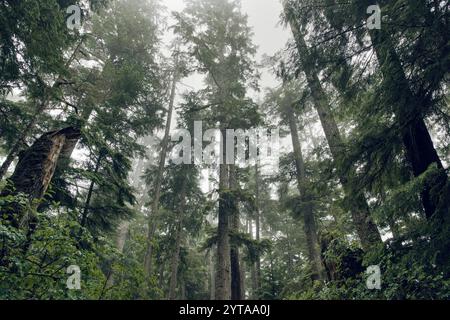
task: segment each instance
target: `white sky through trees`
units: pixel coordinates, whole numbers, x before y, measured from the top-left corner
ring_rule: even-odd
[[[260,63],[264,55],[272,55],[285,46],[290,36],[289,30],[282,27],[279,23],[282,6],[279,0],[241,0],[242,8],[242,12],[248,15],[248,24],[253,30],[253,43],[258,46],[258,50],[256,58],[257,62]],[[278,83],[274,76],[266,69],[259,70],[262,74],[260,84],[261,89],[268,87],[275,87]],[[168,13],[175,11],[181,11],[185,7],[184,0],[163,0],[162,3],[166,8]],[[186,84],[197,89],[202,88],[202,78],[197,76],[193,76],[183,80],[182,83]],[[167,41],[170,41],[170,35],[167,35]]]
[[[241,0],[242,12],[248,16],[248,25],[252,28],[253,34],[253,42],[257,47],[256,62],[260,65],[265,55],[271,56],[281,49],[284,48],[290,36],[290,31],[280,24],[280,15],[282,11],[282,6],[280,0]],[[261,67],[259,70],[261,77],[259,84],[261,91],[258,93],[252,91],[251,95],[256,101],[263,99],[265,88],[273,88],[279,85],[279,82],[270,70]],[[203,86],[203,76],[195,74],[183,79],[182,79],[177,88],[177,94],[176,105],[181,102],[181,95],[188,90],[200,90]],[[171,17],[171,11],[179,12],[183,10],[185,6],[184,0],[163,0],[162,3],[166,8],[166,13],[169,17],[169,25],[175,21]],[[208,170],[202,170],[201,186],[204,191],[208,191],[208,187],[207,176],[212,173]],[[176,130],[177,126],[177,112],[174,112],[171,124],[171,131]],[[170,29],[166,34],[164,41],[168,46],[173,38],[172,31]]]

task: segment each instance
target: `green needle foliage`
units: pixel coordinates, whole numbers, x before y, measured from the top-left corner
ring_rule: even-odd
[[[250,21],[239,0],[185,0],[183,10],[171,13],[160,0],[0,0],[0,299],[64,300],[229,299],[294,300],[298,299],[369,300],[450,299],[450,194],[449,169],[450,131],[449,118],[450,14],[447,2],[439,0],[379,0],[381,29],[369,29],[367,8],[375,1],[282,0],[280,22],[292,36],[286,46],[259,61]],[[165,138],[166,130],[172,138],[179,127],[191,134],[190,148],[211,146],[195,133],[194,121],[202,121],[203,130],[267,128],[280,130],[279,169],[268,175],[264,163],[207,164],[203,161],[178,165],[174,159],[192,151],[178,149],[180,142]],[[67,28],[67,7],[77,4],[82,10],[82,29]],[[270,72],[278,84],[260,89],[260,74]],[[379,267],[381,289],[371,289],[371,267]],[[230,142],[235,148],[250,142],[237,140]]]

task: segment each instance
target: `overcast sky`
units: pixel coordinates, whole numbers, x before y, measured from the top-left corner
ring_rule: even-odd
[[[243,12],[248,15],[248,22],[254,33],[253,43],[258,46],[257,61],[260,62],[264,54],[272,55],[284,47],[290,35],[288,30],[279,25],[280,16],[282,8],[280,0],[241,0]],[[260,70],[262,76],[260,84],[261,88],[276,86],[278,83],[272,74],[266,70]],[[167,7],[168,11],[181,11],[184,7],[184,0],[162,0],[163,4]],[[194,76],[183,80],[182,82],[197,89],[201,87],[202,83],[200,78]]]

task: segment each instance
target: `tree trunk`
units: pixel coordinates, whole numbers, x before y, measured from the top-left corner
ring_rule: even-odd
[[[154,238],[158,223],[159,203],[163,174],[166,158],[169,140],[171,122],[176,92],[176,88],[179,76],[177,71],[175,69],[173,77],[168,112],[166,122],[165,132],[162,143],[162,147],[160,156],[157,176],[155,184],[154,197],[152,203],[151,214],[148,220],[148,230],[145,256],[144,261],[144,269],[147,276],[150,276],[152,272],[153,244]]]
[[[67,149],[77,142],[81,135],[80,130],[70,127],[57,131],[53,131],[45,134],[38,139],[34,143],[23,155],[20,159],[11,178],[8,179],[8,185],[1,194],[1,196],[15,196],[21,193],[26,195],[30,205],[35,208],[35,200],[42,199],[49,186],[53,176],[57,163],[65,157]],[[11,207],[5,208],[8,213],[8,219],[11,220],[16,227],[26,222],[27,217],[26,213],[27,209],[23,204],[15,203]]]
[[[255,186],[256,184],[255,191],[255,205],[256,209],[255,216],[255,226],[256,230],[255,235],[258,242],[260,241],[260,196],[259,185],[260,181],[259,170],[258,162],[256,162],[255,167]],[[260,288],[261,284],[261,262],[259,254],[258,254],[256,258],[255,267],[255,291],[258,292]]]
[[[169,288],[169,292],[168,299],[171,300],[175,300],[176,298],[177,278],[178,274],[179,258],[180,251],[183,234],[184,214],[186,202],[186,177],[183,181],[180,198],[180,204],[178,212],[176,231],[175,249],[171,261],[171,272]]]
[[[407,161],[411,166],[412,171],[415,177],[419,176],[427,170],[432,164],[436,164],[441,173],[434,186],[425,186],[421,193],[422,204],[427,218],[431,218],[435,212],[439,203],[439,199],[433,199],[431,195],[431,189],[442,190],[447,182],[448,179],[443,167],[442,163],[435,149],[430,135],[419,109],[420,97],[415,96],[410,87],[399,58],[392,43],[390,36],[385,30],[371,30],[370,35],[374,49],[377,55],[381,70],[385,81],[396,84],[395,90],[389,93],[389,98],[394,107],[395,116],[400,128]]]
[[[289,23],[296,43],[299,54],[303,57],[302,64],[302,69],[305,73],[308,85],[311,91],[314,104],[319,116],[340,180],[345,192],[346,198],[351,199],[351,206],[350,211],[354,225],[362,246],[366,251],[374,245],[382,243],[380,234],[370,215],[369,208],[366,200],[362,192],[353,188],[350,182],[342,171],[341,162],[344,155],[344,145],[338,128],[334,118],[331,112],[331,108],[326,94],[322,87],[316,71],[314,65],[305,63],[305,58],[309,58],[309,51],[299,27],[297,23],[294,19],[290,19]],[[284,3],[286,12],[290,11],[285,2]]]
[[[298,133],[295,114],[291,107],[287,106],[286,110],[288,118],[294,152],[296,168],[297,185],[301,198],[303,211],[302,214],[304,222],[304,230],[306,237],[308,256],[312,269],[312,280],[323,280],[325,279],[323,266],[320,255],[319,245],[316,222],[311,202],[312,200],[307,187],[308,183],[305,172],[304,160],[301,149]]]
[[[236,244],[232,244],[230,248],[231,277],[231,300],[241,300],[243,299],[241,266],[240,265],[239,249]],[[240,218],[238,204],[235,196],[231,201],[231,210],[230,214],[231,222],[231,232],[238,233],[240,224]],[[229,167],[230,189],[235,192],[238,190],[238,184],[236,174],[236,165],[230,165]]]
[[[229,300],[231,296],[230,259],[229,227],[230,196],[229,191],[228,166],[226,163],[226,130],[222,129],[221,131],[222,135],[222,139],[221,144],[222,148],[223,162],[219,167],[219,202],[217,246],[217,268],[215,286],[215,300]]]
[[[80,223],[81,227],[86,227],[89,211],[90,204],[92,199],[95,184],[94,180],[92,180],[89,187],[84,207],[81,220]],[[93,174],[97,174],[100,168],[101,163],[103,156],[101,153],[96,160],[95,168]],[[80,233],[79,236],[83,235],[82,234],[82,229],[80,229]]]
[[[241,287],[242,299],[245,300],[247,296],[246,293],[246,265],[243,258],[240,262],[241,270]]]
[[[163,262],[165,258],[162,254],[160,257],[160,259],[159,272],[158,272],[159,274],[158,285],[161,290],[164,291],[163,284],[164,286],[164,271],[165,263],[163,263]]]
[[[212,247],[209,253],[209,263],[210,283],[210,300],[215,300],[215,267],[214,250]]]
[[[116,241],[116,247],[119,252],[123,252],[125,245],[126,241],[129,231],[130,222],[126,221],[125,221],[119,226],[118,235]]]
[[[208,254],[209,262],[209,282],[210,296],[210,300],[214,300],[215,298],[215,277],[216,263],[215,254],[214,254],[216,251],[213,245],[210,249]],[[212,225],[214,221],[214,215],[210,214],[207,218],[209,224]],[[213,192],[214,189],[212,185],[212,182],[209,178],[208,189],[209,192]],[[209,176],[211,176],[213,171],[213,169],[209,168]]]
[[[258,292],[259,288],[257,280],[257,270],[256,262],[249,262],[250,275],[252,292],[251,294],[251,298],[255,300],[258,299]],[[249,218],[248,221],[248,231],[251,239],[255,238],[254,237],[253,232],[253,222],[251,218]]]

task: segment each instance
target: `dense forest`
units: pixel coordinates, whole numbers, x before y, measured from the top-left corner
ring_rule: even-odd
[[[253,30],[239,0],[184,0],[182,10],[174,11],[158,0],[0,0],[0,299],[82,299],[169,300],[450,299],[450,117],[449,96],[450,44],[450,14],[447,0],[278,0],[281,12],[273,12],[281,27],[288,31],[291,39],[274,54],[258,57]],[[250,137],[228,136],[229,130],[254,131],[260,144],[253,144]],[[271,74],[278,84],[268,87],[261,84],[261,69]],[[275,165],[260,161],[265,152],[277,159]],[[278,135],[278,149],[267,144],[269,139]]]

